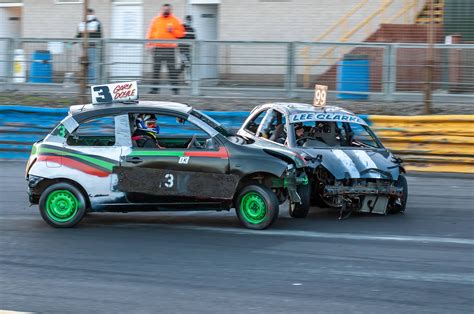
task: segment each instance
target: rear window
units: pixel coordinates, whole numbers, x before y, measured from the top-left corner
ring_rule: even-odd
[[[73,133],[68,135],[67,140],[67,144],[71,146],[113,146],[115,143],[115,122],[114,116],[106,116],[91,119],[86,121],[82,123],[78,127]]]

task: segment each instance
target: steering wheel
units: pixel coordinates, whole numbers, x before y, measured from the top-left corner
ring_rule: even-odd
[[[187,146],[187,149],[190,149],[194,147],[195,148],[202,148],[202,145],[198,142],[197,137],[197,135],[193,135],[192,139],[189,142]]]
[[[314,137],[306,136],[307,137],[303,137],[297,140],[296,139],[296,144],[300,146],[303,144],[300,144],[301,141],[306,140],[314,139]]]

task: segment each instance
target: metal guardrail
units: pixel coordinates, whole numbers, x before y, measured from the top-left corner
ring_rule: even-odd
[[[474,173],[474,116],[464,115],[432,116],[385,116],[369,115],[364,117],[369,123],[385,145],[404,160],[407,170],[443,172],[455,172]],[[26,159],[29,155],[32,143],[44,137],[67,113],[68,108],[50,108],[15,106],[0,106],[0,159]],[[248,112],[225,112],[211,111],[206,113],[230,128],[238,128],[248,116]],[[167,123],[162,120],[160,124]]]
[[[426,81],[425,71],[429,65],[426,54],[427,44],[397,43],[301,42],[245,41],[166,41],[191,45],[188,62],[177,62],[181,67],[176,83],[184,92],[193,95],[208,95],[216,91],[241,92],[244,96],[246,91],[282,94],[290,98],[311,95],[315,83],[328,85],[332,97],[361,95],[370,100],[405,101],[421,97]],[[18,39],[0,38],[0,90],[28,90],[53,94],[78,92],[77,85],[80,75],[79,59],[81,54],[81,40],[68,38],[22,38]],[[136,79],[143,87],[171,88],[167,73],[161,73],[159,78],[153,78],[153,53],[145,47],[150,43],[163,43],[164,41],[149,41],[137,39],[104,39],[90,41],[95,43],[91,65],[94,69],[92,82],[101,83]],[[453,100],[469,103],[474,94],[474,44],[435,44],[434,49],[435,62],[433,66],[434,79],[433,83],[435,100],[449,102]],[[45,85],[31,83],[32,73],[31,68],[38,60],[31,59],[37,50],[48,50],[52,53],[50,79]],[[359,59],[367,60],[365,64],[342,62],[355,55]],[[24,61],[19,61],[18,50],[15,57],[15,49],[22,49]],[[22,67],[26,70],[23,75],[18,75],[17,69]]]

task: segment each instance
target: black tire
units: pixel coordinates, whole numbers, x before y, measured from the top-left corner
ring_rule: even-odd
[[[402,196],[393,200],[391,205],[390,213],[394,214],[401,213],[405,212],[408,196],[408,188],[407,181],[405,175],[401,174],[400,174],[396,184],[397,187],[402,187],[403,192]]]
[[[274,192],[269,188],[265,186],[257,184],[253,184],[245,187],[241,190],[237,198],[235,206],[236,213],[241,223],[247,228],[260,230],[268,228],[277,219],[279,211],[279,202]]]
[[[42,217],[49,225],[58,228],[68,228],[73,227],[79,223],[85,215],[86,209],[86,201],[84,196],[78,188],[71,184],[67,183],[58,183],[50,186],[42,192],[39,202],[39,210]]]
[[[289,208],[289,213],[292,218],[306,218],[308,214],[310,208],[311,196],[311,187],[310,183],[305,185],[301,185],[297,187],[297,192],[301,199],[301,203],[290,203]]]

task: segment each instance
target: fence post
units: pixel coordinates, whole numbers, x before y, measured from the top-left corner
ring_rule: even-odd
[[[287,42],[287,65],[286,70],[285,85],[285,89],[287,93],[287,97],[290,98],[294,98],[295,96],[296,79],[295,58],[294,43],[293,42],[289,42],[288,44]]]
[[[192,45],[192,53],[191,60],[192,58],[191,67],[191,94],[192,96],[196,96],[200,95],[199,84],[199,72],[200,68],[199,65],[200,45],[200,41],[194,41]]]
[[[104,56],[105,50],[104,39],[101,39],[97,41],[98,47],[96,57],[96,78],[96,84],[102,84],[108,82],[104,80]]]
[[[390,44],[386,46],[384,51],[383,72],[383,90],[385,97],[385,101],[394,101],[394,94],[396,90],[396,64],[397,48],[396,44]]]
[[[7,90],[13,90],[14,76],[14,65],[15,51],[16,43],[15,39],[11,38],[9,38],[7,42],[7,47],[6,51],[7,55],[6,62],[7,62],[6,71],[6,86]],[[25,64],[29,64],[26,61],[26,57],[25,60]],[[27,80],[27,78],[25,78],[25,83]],[[25,73],[27,73],[26,70]]]

